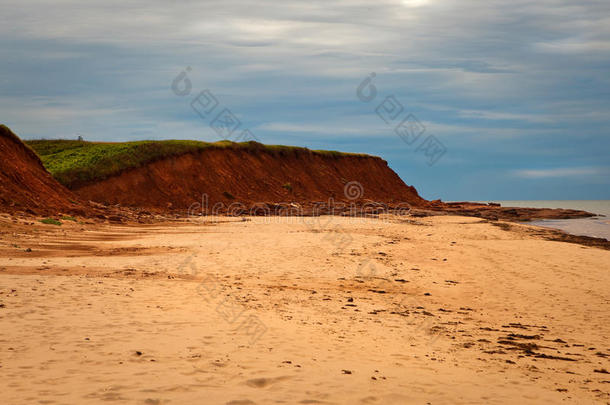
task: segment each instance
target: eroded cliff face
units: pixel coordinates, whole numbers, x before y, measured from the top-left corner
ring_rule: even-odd
[[[72,192],[56,181],[44,167],[38,156],[29,148],[6,126],[0,124],[0,211],[7,212],[25,211],[31,214],[44,215],[51,215],[59,213],[70,213],[85,214],[87,209]]]
[[[210,208],[217,204],[226,206],[240,204],[250,208],[260,203],[270,205],[283,203],[310,206],[315,203],[333,201],[337,203],[360,205],[375,202],[395,206],[400,205],[424,206],[427,202],[419,196],[415,188],[406,185],[384,160],[378,157],[345,155],[335,156],[304,150],[276,153],[263,150],[212,149],[156,161],[124,172],[119,175],[72,190],[83,199],[108,204],[115,204],[159,210],[187,210],[196,203],[201,203],[204,197]]]

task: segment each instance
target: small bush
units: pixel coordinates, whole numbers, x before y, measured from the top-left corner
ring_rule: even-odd
[[[224,196],[229,199],[235,199],[235,197],[229,192],[225,191],[224,193],[223,191],[223,196]]]
[[[286,184],[282,185],[283,188],[289,191],[292,191],[293,189],[292,185],[290,184],[292,183],[284,183]]]
[[[77,222],[77,219],[71,216],[62,216],[61,220],[67,220],[75,222]]]
[[[62,224],[61,222],[53,218],[46,218],[39,221],[42,222],[40,223],[56,225],[61,226]]]

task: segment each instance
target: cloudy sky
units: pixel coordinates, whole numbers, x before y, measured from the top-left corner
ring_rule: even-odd
[[[414,185],[425,198],[449,200],[556,199],[610,199],[610,4],[607,0],[471,1],[467,0],[295,1],[105,1],[1,1],[0,6],[0,120],[24,138],[75,138],[80,134],[87,140],[185,139],[218,140],[220,136],[209,126],[216,113],[228,108],[242,124],[232,137],[248,128],[260,142],[369,153],[384,157],[408,185]],[[219,105],[205,118],[195,112],[190,104],[206,88]],[[411,137],[398,137],[395,127],[408,116]],[[172,82],[184,71],[191,87],[181,80],[173,91]],[[443,156],[429,152],[431,138]],[[374,72],[372,83],[360,84]]]

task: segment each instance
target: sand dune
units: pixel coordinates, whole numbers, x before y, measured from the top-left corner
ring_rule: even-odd
[[[408,404],[609,403],[610,329],[608,251],[574,244],[537,239],[524,225],[503,229],[475,218],[448,216],[417,219],[390,217],[384,220],[334,217],[308,218],[212,218],[144,226],[120,226],[68,223],[60,227],[0,219],[0,364],[2,403],[84,404],[104,402],[154,404]]]

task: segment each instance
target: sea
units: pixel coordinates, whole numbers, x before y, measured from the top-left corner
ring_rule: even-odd
[[[610,240],[610,200],[534,200],[530,201],[483,201],[500,203],[504,207],[519,207],[542,208],[558,208],[582,210],[597,214],[597,217],[578,219],[556,220],[542,220],[527,222],[529,224],[562,230],[570,234],[604,238]]]

